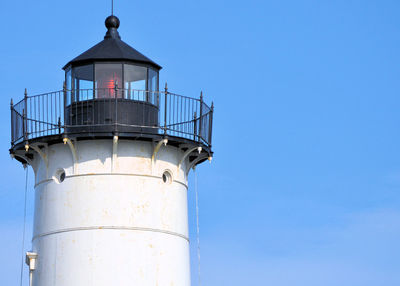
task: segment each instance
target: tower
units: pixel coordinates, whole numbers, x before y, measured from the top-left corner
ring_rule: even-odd
[[[31,252],[27,253],[26,260],[30,270],[31,286],[97,285],[185,286],[190,285],[188,225],[187,210],[187,179],[190,169],[208,159],[212,158],[211,144],[213,109],[204,102],[202,95],[197,99],[170,93],[166,85],[164,91],[159,89],[159,72],[161,67],[122,41],[117,30],[121,21],[115,16],[109,16],[105,22],[107,30],[104,40],[64,65],[65,75],[64,88],[60,91],[32,96],[27,94],[17,103],[11,103],[11,155],[25,165],[31,166],[35,175],[34,227]]]

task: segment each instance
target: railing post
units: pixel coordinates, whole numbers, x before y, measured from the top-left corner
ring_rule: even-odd
[[[167,81],[165,84],[165,98],[164,102],[165,106],[164,109],[164,135],[168,134],[167,133],[167,100],[168,90]]]
[[[13,99],[11,98],[10,104],[11,120],[11,142],[13,147],[14,143],[14,137],[15,139],[14,132],[14,123],[13,108],[14,110],[13,103]]]
[[[209,119],[209,136],[208,141],[210,142],[208,142],[210,149],[212,145],[212,132],[213,118],[214,108],[214,104],[212,101],[211,108]]]
[[[67,114],[66,110],[67,102],[67,90],[66,83],[64,80],[63,85],[63,107],[64,121],[64,125],[66,125],[68,120],[67,119]],[[59,116],[59,125],[61,125],[60,118]],[[59,132],[61,135],[61,128],[59,128]],[[66,133],[66,128],[64,128],[64,133]]]
[[[69,122],[68,120],[69,125],[73,125],[73,121],[74,113],[77,114],[77,102],[78,102],[76,94],[77,94],[77,90],[74,83],[72,82],[71,92],[70,97],[70,105]],[[78,121],[76,114],[75,116],[75,124],[78,124],[77,119]],[[72,110],[75,108],[75,112]],[[75,104],[75,107],[74,106]]]
[[[61,134],[61,117],[58,117],[58,124],[59,134]]]
[[[117,96],[118,88],[118,84],[116,80],[114,83],[114,87],[115,103],[115,113],[114,130],[114,134],[115,136],[118,132],[117,123],[118,125],[118,94]]]
[[[194,127],[193,140],[195,141],[197,140],[196,135],[197,137],[197,113],[195,110],[193,117],[193,122],[194,126],[193,129]]]
[[[198,140],[201,141],[202,131],[203,109],[203,93],[201,90],[200,99],[200,110],[199,125],[199,129]]]
[[[28,115],[27,109],[27,105],[28,95],[27,90],[25,87],[24,96],[24,101],[23,118],[23,129],[24,141],[26,142],[28,140],[27,127],[27,113]]]

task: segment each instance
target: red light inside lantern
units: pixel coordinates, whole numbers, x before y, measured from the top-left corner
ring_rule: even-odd
[[[99,97],[103,98],[112,97],[110,98],[115,97],[115,89],[116,85],[118,87],[121,81],[121,80],[115,72],[111,74],[113,75],[108,75],[101,78],[97,81],[97,85]],[[121,96],[119,92],[117,92],[119,98]]]

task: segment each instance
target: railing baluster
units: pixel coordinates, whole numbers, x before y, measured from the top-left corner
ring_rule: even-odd
[[[164,135],[168,134],[167,133],[167,104],[168,88],[167,83],[165,83],[165,91],[164,89],[165,94],[165,98],[164,103],[165,107],[164,112]]]
[[[67,113],[66,114],[67,98],[67,88],[66,83],[64,80],[63,87],[63,104],[64,112],[63,110],[64,114],[63,113],[64,117],[64,125],[70,124],[69,123],[69,122],[66,117]],[[65,127],[64,129],[64,133],[68,132],[67,131]]]
[[[197,133],[196,135],[197,131],[197,125],[196,112],[194,112],[193,118],[194,116],[193,123],[193,130],[194,128],[193,136],[193,140],[196,141],[197,139],[196,137]]]
[[[83,90],[79,90],[78,100],[80,107],[81,111],[80,116],[81,120],[80,125],[83,126],[84,124],[83,119],[84,121],[84,101],[83,94],[81,94]]]
[[[26,131],[27,127],[26,125],[27,121],[27,101],[28,97],[27,90],[25,87],[24,96],[24,101],[23,118],[23,129],[24,139],[26,142],[28,138],[27,129]]]
[[[13,104],[13,100],[11,97],[10,105],[11,121],[11,143],[13,147],[15,140],[14,131],[14,127],[15,125],[13,115],[14,115],[13,112],[14,107]]]
[[[45,95],[46,101],[45,103],[46,107],[45,111],[46,115],[46,120],[47,124],[44,126],[46,126],[44,131],[44,135],[48,135],[49,123],[49,119],[48,104],[49,100],[48,102],[48,94]]]
[[[214,102],[212,102],[211,107],[210,115],[209,130],[209,135],[208,142],[210,149],[212,145],[212,130],[213,122],[214,106]]]
[[[203,112],[203,93],[201,90],[200,99],[200,110],[199,127],[199,135],[198,140],[201,141],[202,133],[202,124],[203,120],[202,122]]]
[[[116,81],[114,84],[115,93],[114,91],[115,99],[115,113],[114,132],[117,133],[118,114],[118,104],[117,99],[118,97],[117,92],[118,86]]]

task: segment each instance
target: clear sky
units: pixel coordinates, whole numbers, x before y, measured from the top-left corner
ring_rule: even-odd
[[[200,196],[201,260],[203,286],[237,285],[312,286],[400,286],[400,78],[400,1],[345,0],[341,1],[263,1],[179,0],[128,1],[116,0],[115,13],[121,20],[120,32],[122,39],[162,66],[161,84],[167,81],[171,91],[189,96],[198,96],[203,89],[206,102],[215,101],[214,145],[215,156],[212,164],[205,163],[197,169]],[[18,285],[20,268],[25,174],[21,166],[9,158],[10,123],[9,106],[10,98],[21,99],[25,86],[30,94],[60,90],[64,76],[61,66],[101,40],[105,34],[104,19],[110,14],[109,1],[102,0],[23,1],[2,1],[0,85],[1,152],[0,231],[0,285]],[[197,285],[193,174],[189,194],[193,286]],[[29,251],[32,223],[33,191],[33,174],[30,170],[26,247]]]

